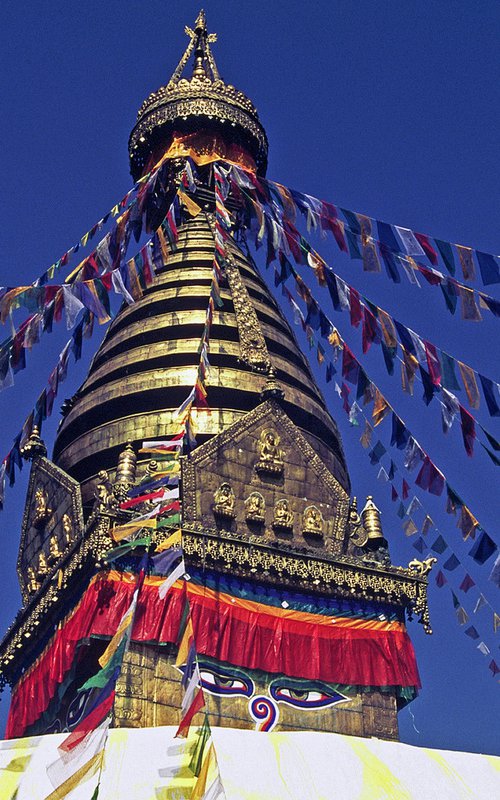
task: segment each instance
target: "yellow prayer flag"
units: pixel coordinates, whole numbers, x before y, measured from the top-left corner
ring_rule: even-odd
[[[105,651],[98,660],[101,667],[103,668],[107,665],[118,648],[123,638],[123,634],[132,622],[133,614],[133,608],[125,615],[116,632],[110,641]]]
[[[86,259],[83,259],[78,265],[65,279],[64,283],[67,284],[73,282],[73,280],[81,270],[84,264]]]
[[[189,652],[190,643],[194,636],[193,631],[191,617],[189,617],[179,647],[175,663],[175,666],[179,667],[186,664]]]
[[[208,776],[211,766],[216,764],[215,752],[213,743],[211,743],[203,760],[202,766],[195,785],[190,796],[190,800],[203,800],[206,789]]]
[[[178,189],[178,194],[181,201],[189,213],[192,217],[196,217],[201,211],[201,207],[185,192],[181,189]]]
[[[181,528],[173,533],[163,542],[156,547],[155,552],[156,553],[162,552],[170,548],[181,544],[182,534]]]
[[[153,519],[149,519],[127,523],[116,527],[112,529],[112,537],[115,542],[118,542],[127,537],[137,532],[143,528],[156,529],[156,520],[154,517]]]
[[[65,781],[49,795],[44,800],[64,800],[71,791],[81,783],[96,774],[100,767],[105,750],[101,750]]]
[[[373,426],[375,427],[381,423],[387,414],[390,410],[390,406],[385,398],[377,388],[375,391],[374,406],[372,414]]]
[[[497,633],[497,631],[500,626],[500,615],[498,615],[495,611],[494,613],[493,624],[494,628],[494,632]]]
[[[480,405],[480,396],[474,370],[467,365],[459,361],[457,361],[464,386],[470,406],[474,409],[478,409]]]

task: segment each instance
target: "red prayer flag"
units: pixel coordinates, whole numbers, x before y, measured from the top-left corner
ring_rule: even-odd
[[[350,305],[350,312],[351,326],[358,327],[362,319],[362,310],[360,298],[359,293],[353,287],[349,287]]]
[[[196,713],[204,707],[205,703],[202,689],[200,687],[197,692],[190,707],[181,721],[178,729],[174,737],[187,737],[192,720]]]
[[[472,457],[473,454],[474,442],[476,436],[474,419],[464,407],[460,403],[460,412],[462,433],[465,449],[468,456]]]
[[[441,366],[436,347],[431,343],[424,340],[424,344],[429,372],[433,385],[439,386],[441,382]]]
[[[432,246],[429,239],[426,235],[414,232],[415,237],[419,243],[422,247],[431,263],[435,266],[438,264],[438,258],[436,250]]]

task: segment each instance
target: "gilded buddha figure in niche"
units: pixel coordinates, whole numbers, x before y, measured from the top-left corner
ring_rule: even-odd
[[[232,488],[229,483],[223,482],[214,493],[214,505],[213,509],[216,516],[231,518],[235,518],[235,513],[234,509],[235,503],[235,496]]]
[[[37,576],[38,578],[42,578],[46,576],[49,570],[47,559],[44,553],[40,552],[38,559]]]
[[[259,447],[259,460],[255,467],[257,471],[273,473],[277,474],[283,472],[284,462],[284,453],[280,446],[280,438],[276,431],[269,429],[264,429],[260,435],[258,447]]]
[[[287,499],[281,499],[276,502],[274,510],[273,527],[284,529],[291,529],[293,526],[293,520],[294,516]]]
[[[265,518],[265,501],[263,496],[258,492],[252,492],[245,501],[245,516],[247,521],[263,522]]]
[[[315,506],[309,506],[304,510],[302,524],[302,532],[308,535],[323,536],[323,519],[321,511]]]
[[[39,589],[41,584],[37,579],[36,574],[34,568],[30,566],[27,569],[27,591],[31,594],[35,592]]]
[[[49,559],[51,563],[55,562],[62,556],[62,552],[59,547],[57,536],[55,534],[50,537],[49,544]]]
[[[52,514],[52,509],[48,506],[47,493],[40,487],[36,489],[35,496],[35,507],[34,509],[35,513],[33,523],[34,527],[39,528],[43,528]]]
[[[67,513],[62,516],[62,525],[66,544],[70,544],[72,540],[73,529],[71,517]]]

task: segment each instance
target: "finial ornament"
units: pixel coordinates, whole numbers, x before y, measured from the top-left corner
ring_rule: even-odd
[[[261,393],[261,398],[265,400],[273,398],[276,399],[284,399],[285,394],[278,381],[277,380],[275,372],[271,365],[268,370],[266,382]]]
[[[169,82],[169,86],[174,85],[180,80],[190,57],[194,51],[195,61],[192,76],[194,78],[207,78],[212,81],[219,81],[220,77],[210,46],[217,41],[217,35],[214,33],[209,34],[206,23],[206,17],[203,8],[199,13],[194,25],[194,30],[188,26],[185,26],[185,33],[189,36],[190,41]]]
[[[40,430],[35,424],[30,435],[21,448],[21,454],[24,459],[28,460],[32,460],[37,457],[47,457],[47,449],[40,435]]]

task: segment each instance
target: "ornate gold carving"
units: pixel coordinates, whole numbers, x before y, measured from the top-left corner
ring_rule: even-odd
[[[191,454],[189,460],[181,457],[182,481],[183,519],[187,524],[197,519],[197,488],[196,477],[198,465],[209,463],[212,459],[216,460],[224,447],[239,441],[261,423],[265,425],[271,420],[286,435],[291,447],[298,448],[307,460],[309,466],[318,479],[325,484],[335,504],[335,512],[332,516],[331,538],[325,543],[327,551],[340,552],[347,533],[349,502],[346,491],[315,452],[307,440],[275,400],[266,400],[251,412],[199,447]]]
[[[27,590],[29,594],[33,594],[34,592],[38,591],[41,585],[37,579],[36,574],[34,568],[30,566],[27,570],[27,579],[28,577],[27,586]]]
[[[245,517],[247,521],[262,523],[265,521],[265,501],[263,496],[260,492],[254,491],[245,499]]]
[[[259,461],[256,463],[255,468],[257,472],[266,472],[274,474],[279,474],[283,472],[284,464],[284,452],[280,447],[280,437],[276,431],[271,429],[264,429],[261,433],[258,444],[260,455]]]
[[[183,548],[186,558],[225,571],[243,576],[252,571],[280,586],[301,587],[307,590],[342,597],[377,600],[396,606],[407,608],[409,615],[413,611],[419,616],[426,632],[431,633],[427,603],[427,580],[402,567],[368,567],[358,560],[344,556],[326,559],[297,553],[283,553],[263,544],[236,541],[234,537],[222,538],[218,532],[208,534],[206,530],[188,531],[183,530]]]
[[[239,268],[228,246],[226,250],[226,266],[225,271],[231,293],[239,333],[241,359],[256,372],[267,372],[272,367],[265,339],[252,300],[242,279]],[[213,231],[213,221],[209,217],[209,221]]]
[[[213,507],[214,515],[218,517],[229,518],[235,518],[236,514],[234,509],[235,505],[235,497],[234,492],[229,483],[223,482],[215,492],[214,495],[214,505]]]
[[[368,539],[368,535],[361,521],[361,518],[357,510],[357,500],[355,496],[349,510],[349,518],[348,522],[349,530],[349,538],[353,545],[359,547],[364,547],[367,543]]]
[[[70,516],[67,513],[62,516],[62,525],[65,539],[65,543],[68,545],[72,542],[73,534],[73,526],[72,521]]]
[[[115,512],[118,506],[118,501],[113,491],[113,488],[107,471],[101,470],[98,474],[94,496],[96,501],[96,508],[100,513],[105,512]]]
[[[272,524],[274,528],[289,530],[293,528],[293,522],[294,516],[291,510],[287,499],[280,499],[275,503],[273,522]]]
[[[42,579],[48,574],[49,570],[47,559],[44,553],[40,552],[38,557],[37,576],[40,580],[41,577]]]
[[[49,560],[51,564],[52,564],[59,560],[63,554],[59,547],[57,535],[54,534],[50,537],[49,542]]]
[[[427,575],[431,570],[433,566],[437,561],[437,558],[432,556],[428,558],[421,561],[414,559],[408,564],[408,569],[416,573],[420,577],[428,576]]]
[[[33,520],[34,527],[38,529],[45,527],[45,526],[52,515],[52,510],[48,505],[47,494],[40,486],[35,493],[35,514]]]
[[[310,505],[304,509],[302,520],[302,533],[306,535],[311,535],[319,537],[322,537],[324,532],[324,522],[322,512],[314,505]]]

